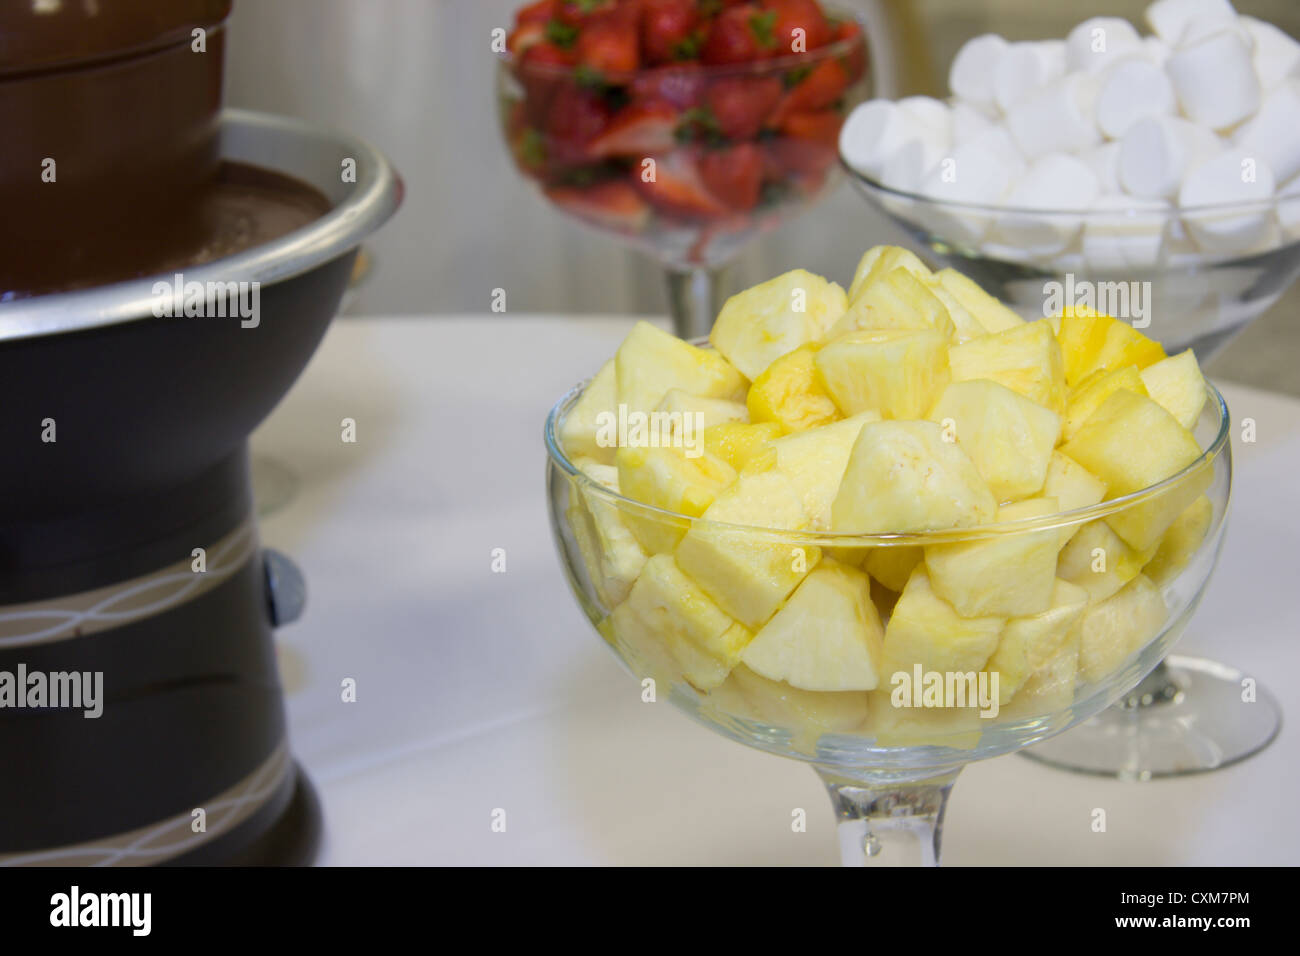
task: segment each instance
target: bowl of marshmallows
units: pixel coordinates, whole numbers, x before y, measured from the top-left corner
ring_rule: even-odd
[[[1272,24],[1236,13],[1229,0],[1155,0],[1144,13],[1148,35],[1123,18],[1095,17],[1078,24],[1064,39],[1012,42],[991,33],[967,40],[950,64],[948,101],[921,96],[864,102],[849,116],[840,134],[840,156],[861,193],[925,245],[1030,317],[1063,304],[1127,310],[1170,348],[1196,347],[1203,357],[1271,305],[1300,271],[1300,43]],[[1105,292],[1126,302],[1094,301]]]

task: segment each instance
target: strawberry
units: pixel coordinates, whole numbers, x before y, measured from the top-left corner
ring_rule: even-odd
[[[862,40],[860,23],[846,19],[835,29],[834,43],[849,42],[849,50],[844,56],[846,68],[850,78],[850,85],[859,81],[866,72],[868,51],[866,45]]]
[[[631,105],[618,112],[605,130],[591,142],[588,153],[592,158],[599,159],[622,156],[640,158],[670,151],[677,145],[675,135],[680,118],[679,112],[669,104],[651,102]]]
[[[507,52],[517,57],[536,45],[546,41],[546,29],[544,23],[522,23],[512,31],[508,37],[506,43]]]
[[[597,15],[614,11],[618,5],[617,0],[560,0],[558,7],[555,12],[555,19],[565,24],[572,25],[580,25],[589,18]]]
[[[590,143],[604,131],[610,120],[608,108],[599,96],[573,82],[563,82],[556,90],[547,113],[546,142],[548,157],[552,162],[561,165],[569,165],[586,161]]]
[[[515,20],[517,25],[530,24],[544,24],[556,16],[559,5],[558,0],[538,0],[528,4],[516,11]]]
[[[606,181],[586,187],[559,186],[548,188],[545,192],[548,198],[562,209],[583,219],[604,227],[623,232],[640,232],[647,225],[651,212],[650,207],[633,186],[621,181]]]
[[[834,37],[834,30],[816,0],[762,0],[764,10],[776,13],[773,31],[776,41],[777,55],[792,55],[812,50],[831,42]],[[801,34],[794,31],[801,30]]]
[[[757,135],[765,120],[783,96],[783,84],[775,77],[737,75],[719,78],[710,85],[705,100],[713,115],[723,136],[731,140],[749,140]]]
[[[634,7],[625,7],[594,15],[585,20],[577,40],[576,48],[579,64],[585,68],[600,74],[613,74],[632,73],[640,68],[639,40]]]
[[[840,132],[843,122],[843,116],[837,110],[790,112],[778,126],[781,133],[792,138],[811,141],[830,147],[837,147]]]
[[[725,148],[705,151],[699,158],[699,168],[701,179],[710,192],[734,211],[745,212],[757,205],[762,184],[764,159],[761,148],[752,143],[742,143]]]
[[[818,64],[787,93],[775,111],[773,121],[779,125],[787,115],[796,112],[821,110],[831,106],[840,98],[849,85],[849,73],[838,59],[827,59]]]
[[[707,64],[743,63],[766,58],[776,50],[777,42],[774,32],[776,17],[775,11],[765,11],[755,3],[746,3],[724,9],[713,21],[701,52],[701,60]]]
[[[665,102],[682,111],[698,106],[704,96],[705,78],[697,65],[684,64],[672,67],[640,72],[630,84],[631,99],[635,102]]]
[[[515,73],[524,90],[524,100],[529,117],[540,124],[545,122],[556,90],[573,82],[567,75],[574,62],[573,54],[551,43],[544,41],[528,47],[523,53],[515,69]]]
[[[689,218],[712,218],[727,213],[727,207],[709,191],[700,174],[693,150],[679,149],[658,159],[651,174],[638,165],[632,171],[633,183],[656,208],[668,213]]]
[[[700,26],[700,16],[694,0],[644,0],[641,27],[641,40],[647,63],[655,65],[690,59],[696,55],[703,36],[698,30]]]

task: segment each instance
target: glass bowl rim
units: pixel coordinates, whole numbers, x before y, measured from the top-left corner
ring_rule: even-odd
[[[681,73],[711,79],[723,76],[765,74],[771,72],[779,73],[847,54],[859,45],[870,54],[866,17],[859,12],[830,4],[823,4],[821,8],[835,20],[855,22],[860,30],[856,35],[835,40],[813,50],[740,63],[712,64],[686,61],[643,67],[637,70],[601,73],[602,80],[609,85],[625,84],[647,75]],[[494,54],[502,69],[519,68],[521,72],[538,77],[572,77],[575,67],[552,64],[524,64],[508,51]]]
[[[1112,208],[1069,209],[995,205],[944,199],[888,186],[850,165],[843,154],[839,151],[839,163],[855,186],[871,194],[880,194],[939,210],[951,210],[997,217],[1054,218],[1068,217],[1082,221],[1123,219],[1166,223],[1175,219],[1211,215],[1243,215],[1275,211],[1279,206],[1300,203],[1300,192],[1277,194],[1268,199],[1248,202],[1227,202],[1186,206],[1163,200],[1145,200],[1139,197],[1122,197],[1131,199],[1131,205]],[[1300,240],[1282,241],[1272,248],[1283,248]],[[901,218],[913,218],[894,212]]]
[[[564,450],[558,436],[560,420],[593,380],[588,379],[569,389],[549,411],[544,428],[544,439],[551,462],[582,485],[584,492],[596,494],[618,509],[686,528],[701,527],[726,533],[798,546],[817,547],[908,547],[966,542],[1086,524],[1124,511],[1159,496],[1204,468],[1210,468],[1229,443],[1231,420],[1226,400],[1215,385],[1205,378],[1204,382],[1211,404],[1218,416],[1218,429],[1213,439],[1195,460],[1173,475],[1138,491],[1086,507],[1015,521],[928,531],[866,534],[862,533],[782,529],[720,522],[683,514],[644,503],[614,492],[579,469]]]

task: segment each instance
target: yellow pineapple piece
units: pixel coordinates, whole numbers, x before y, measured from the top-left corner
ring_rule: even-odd
[[[1091,415],[1111,393],[1122,388],[1146,397],[1147,393],[1140,373],[1136,366],[1130,365],[1117,369],[1099,369],[1086,376],[1069,394],[1062,432],[1062,440],[1068,440],[1075,435]]]
[[[802,690],[783,682],[772,681],[755,673],[742,662],[732,672],[726,687],[733,687],[747,705],[753,716],[771,726],[794,731],[794,745],[805,752],[814,752],[816,739],[825,733],[849,733],[860,728],[867,718],[867,695],[860,692],[823,692]]]
[[[827,337],[833,339],[855,331],[886,329],[932,329],[942,334],[947,341],[955,334],[955,325],[942,300],[921,280],[905,268],[899,267],[877,279],[870,279],[851,301],[845,313],[830,330]]]
[[[866,411],[877,411],[885,418],[910,419],[923,417],[948,381],[947,338],[933,330],[881,330],[850,333],[822,347],[815,356],[815,364],[822,386],[847,416]]]
[[[1013,618],[1007,622],[1002,632],[997,649],[986,664],[986,671],[999,674],[999,691],[1001,704],[1007,704],[1037,671],[1046,666],[1077,636],[1074,629],[1089,604],[1088,592],[1059,578],[1054,582],[1049,607],[1034,615]]]
[[[603,441],[599,437],[605,433],[600,427],[601,421],[616,415],[617,398],[616,394],[615,361],[611,359],[603,365],[565,416],[560,426],[559,435],[561,444],[571,460],[582,456],[603,464],[612,464],[617,444]]]
[[[611,608],[623,600],[646,562],[646,554],[626,523],[617,504],[597,493],[583,488],[580,482],[574,480],[570,490],[567,514],[590,578],[598,596],[606,608]],[[617,469],[586,458],[578,458],[574,464],[586,475],[612,491],[619,492]]]
[[[625,447],[619,449],[616,456],[620,493],[639,502],[681,515],[700,516],[710,506],[719,492],[736,480],[736,471],[723,460],[707,452],[692,458],[682,449],[674,447]],[[683,534],[686,524],[663,517],[629,514],[625,516],[630,528],[648,553],[658,553],[672,549]]]
[[[933,591],[964,617],[988,616],[1023,617],[1041,613],[1050,607],[1061,535],[1054,527],[1040,531],[1010,531],[967,542],[933,545],[925,547],[925,563]],[[1047,516],[1057,512],[1056,499],[1037,498],[1006,505],[998,510],[996,521],[1000,524]]]
[[[924,553],[922,547],[897,547],[873,548],[868,552],[863,566],[868,574],[886,588],[895,592],[901,592],[905,587],[912,573],[923,558]]]
[[[1159,590],[1146,576],[1140,575],[1113,596],[1087,609],[1079,623],[1080,633],[1079,670],[1082,680],[1089,683],[1101,680],[1122,666],[1129,657],[1157,636],[1167,617],[1167,608]]]
[[[783,433],[780,425],[774,422],[750,423],[729,422],[705,428],[704,437],[704,447],[706,451],[716,455],[738,471],[751,459],[763,449],[767,442],[779,437]]]
[[[1079,631],[1077,625],[1069,633],[1065,644],[1052,659],[1030,676],[1016,694],[1013,700],[1002,709],[1001,716],[1007,720],[1016,720],[1034,716],[1057,713],[1073,704],[1078,677]]]
[[[1086,376],[1099,369],[1116,369],[1135,364],[1141,370],[1165,357],[1164,351],[1158,344],[1127,324],[1112,317],[1083,309],[1065,309],[1061,315],[1058,336],[1065,363],[1066,382],[1071,387],[1078,385]]]
[[[630,411],[649,412],[656,408],[669,390],[676,388],[696,396],[737,401],[744,401],[747,385],[745,377],[716,352],[695,347],[644,321],[638,321],[620,346],[615,357],[616,400]]]
[[[943,305],[954,327],[952,341],[957,344],[988,334],[987,330],[967,307],[941,283],[937,277],[933,276],[927,280],[927,286]]]
[[[970,457],[998,501],[1009,501],[1033,495],[1043,487],[1052,453],[1061,432],[1061,418],[1049,409],[994,381],[979,379],[949,384],[927,417],[940,424]]]
[[[1094,603],[1108,598],[1137,576],[1156,551],[1154,547],[1140,552],[1132,548],[1117,535],[1103,519],[1083,525],[1061,552],[1057,573],[1063,579],[1085,589]]]
[[[1163,586],[1173,581],[1187,565],[1206,537],[1213,519],[1213,504],[1203,494],[1193,502],[1173,523],[1165,533],[1152,558],[1142,572],[1157,585]]]
[[[954,608],[935,593],[924,565],[919,565],[913,573],[893,610],[885,630],[885,674],[888,682],[896,672],[912,673],[915,665],[920,665],[923,671],[935,671],[943,673],[963,673],[981,670],[996,648],[1007,618],[1000,616],[962,617]]]
[[[841,286],[801,269],[791,271],[730,297],[721,309],[710,336],[710,342],[723,356],[752,381],[780,357],[808,343],[818,341],[843,314],[848,301]]]
[[[1177,355],[1158,361],[1142,370],[1140,374],[1148,395],[1173,415],[1185,429],[1193,430],[1208,396],[1206,385],[1195,356],[1190,348]]]
[[[686,415],[699,416],[695,421],[702,421],[702,427],[692,433],[698,435],[706,428],[726,423],[748,423],[749,413],[744,403],[693,395],[680,389],[669,389],[655,410],[661,415],[673,416],[678,420],[684,421]],[[668,430],[670,434],[677,434],[677,428]],[[695,429],[693,425],[687,427]]]
[[[788,480],[776,470],[759,473],[742,473],[733,484],[722,491],[703,514],[704,522],[693,524],[674,552],[679,566],[727,613],[751,629],[760,628],[822,557],[819,549],[799,547],[768,538],[752,530],[725,528],[708,522],[757,528],[805,529],[808,519],[800,498]]]
[[[788,434],[831,423],[841,417],[838,409],[817,378],[815,366],[816,345],[806,345],[778,358],[754,379],[747,398],[749,417],[755,422],[775,422]]]
[[[876,412],[863,412],[832,424],[786,436],[772,441],[769,446],[772,458],[769,464],[787,478],[799,496],[809,517],[809,529],[821,531],[831,528],[831,508],[849,460],[853,446],[864,425],[880,420]]]
[[[783,681],[796,688],[812,691],[868,691],[881,683],[883,627],[869,594],[868,576],[853,568],[823,560],[798,586],[787,601],[755,635],[742,655],[742,662],[755,673],[774,681]]]
[[[936,281],[949,293],[961,303],[987,333],[993,334],[1025,324],[1025,320],[1013,310],[988,293],[973,280],[952,268],[946,268],[935,274]]]
[[[1201,452],[1196,440],[1171,414],[1150,399],[1123,388],[1109,396],[1061,451],[1106,483],[1108,500],[1142,490],[1173,476],[1197,461]],[[1110,525],[1130,546],[1141,552],[1153,546],[1183,510],[1209,486],[1211,471],[1204,463],[1151,499],[1125,508],[1106,519]]]
[[[1058,451],[1054,451],[1049,461],[1046,478],[1041,492],[1041,496],[1056,498],[1061,513],[1089,507],[1100,503],[1105,497],[1107,485],[1076,462]],[[1076,524],[1061,528],[1062,544],[1069,543],[1081,526]]]
[[[833,530],[865,534],[898,533],[969,526],[990,523],[997,515],[997,502],[973,463],[957,443],[945,441],[942,427],[929,421],[884,421],[863,425],[853,448],[830,513]]]
[[[928,280],[932,274],[928,267],[911,251],[897,246],[879,245],[870,249],[861,257],[849,290],[848,298],[850,302],[855,299],[864,287],[898,268],[905,269],[919,279]]]
[[[1023,324],[951,347],[948,358],[953,382],[989,378],[1059,414],[1064,413],[1066,394],[1061,350],[1049,321],[1045,319]]]

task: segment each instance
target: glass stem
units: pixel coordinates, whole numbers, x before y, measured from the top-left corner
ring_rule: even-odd
[[[1173,680],[1163,659],[1140,683],[1114,706],[1126,710],[1150,707],[1176,700],[1180,693],[1180,688]]]
[[[707,337],[725,298],[723,291],[723,272],[719,269],[671,269],[667,270],[669,304],[676,335],[688,341]]]
[[[950,792],[958,771],[922,781],[904,784],[891,784],[878,787],[836,777],[819,769],[818,773],[826,786],[839,820],[838,826],[843,866],[937,866],[939,862],[943,817]]]

